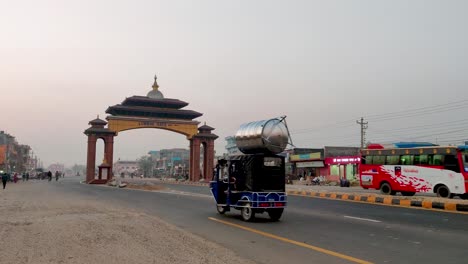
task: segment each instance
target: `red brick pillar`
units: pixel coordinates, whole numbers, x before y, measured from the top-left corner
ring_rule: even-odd
[[[107,136],[105,140],[105,159],[107,163],[110,167],[109,168],[108,176],[108,180],[111,180],[113,177],[113,152],[114,136]]]
[[[96,156],[96,145],[97,139],[96,135],[88,135],[88,142],[87,159],[86,182],[89,183],[94,180],[95,176]]]
[[[213,176],[214,164],[214,140],[206,140],[205,146],[204,149],[204,163],[203,161],[204,167],[204,174],[205,180],[211,181]]]
[[[199,181],[200,177],[200,143],[199,139],[193,137],[190,141],[190,166],[189,170],[190,176],[189,174],[190,181]]]

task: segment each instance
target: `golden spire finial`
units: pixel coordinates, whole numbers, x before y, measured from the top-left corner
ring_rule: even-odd
[[[157,91],[159,87],[159,85],[157,83],[157,77],[155,74],[154,78],[154,82],[153,87],[152,85],[153,90]]]

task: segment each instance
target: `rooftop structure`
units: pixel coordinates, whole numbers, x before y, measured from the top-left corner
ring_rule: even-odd
[[[149,92],[147,96],[134,96],[127,98],[120,104],[109,107],[105,112],[113,116],[125,116],[132,117],[155,118],[190,120],[203,116],[201,113],[191,110],[186,110],[181,108],[188,106],[188,103],[177,99],[165,98],[159,90],[159,84],[158,86],[155,76],[155,82],[153,85],[153,90]]]

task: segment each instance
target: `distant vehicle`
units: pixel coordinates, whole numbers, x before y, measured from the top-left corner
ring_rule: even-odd
[[[393,195],[400,191],[405,196],[412,196],[418,192],[426,193],[431,192],[436,193],[438,197],[451,198],[458,196],[464,199],[468,199],[468,146],[440,146],[430,143],[405,143],[396,143],[388,147],[382,145],[376,144],[369,145],[368,148],[361,151],[361,162],[359,170],[360,178],[360,185],[366,189],[370,188],[380,190],[382,194]]]
[[[213,179],[210,183],[210,189],[215,199],[218,213],[222,214],[233,209],[240,210],[243,221],[250,221],[255,218],[255,214],[267,212],[272,221],[276,221],[280,219],[287,204],[287,195],[285,191],[286,178],[285,173],[285,158],[277,154],[283,151],[287,145],[290,137],[284,118],[273,119],[243,124],[236,134],[237,147],[246,155],[231,156],[226,160],[222,159],[218,161]]]

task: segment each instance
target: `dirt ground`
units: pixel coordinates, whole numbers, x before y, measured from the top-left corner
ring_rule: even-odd
[[[6,190],[0,190],[0,263],[110,263],[114,264],[125,263],[253,263],[235,255],[232,251],[199,237],[195,236],[157,218],[138,211],[100,203],[80,195],[61,192],[59,183],[54,182],[50,183],[29,181],[25,183],[8,184]]]

